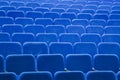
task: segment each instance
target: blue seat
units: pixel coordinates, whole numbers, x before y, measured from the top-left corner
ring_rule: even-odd
[[[36,2],[29,2],[25,5],[28,7],[37,8],[35,7],[40,7],[40,4]]]
[[[21,54],[22,52],[22,45],[20,43],[14,42],[0,42],[0,54],[3,54],[1,55],[6,56],[10,54]]]
[[[58,2],[61,4],[65,3],[63,4],[69,4],[67,5],[74,3],[72,0],[65,0]]]
[[[79,25],[68,25],[66,28],[66,32],[69,33],[78,33],[80,35],[86,32],[85,31],[85,30],[83,26]]]
[[[92,56],[88,54],[70,54],[66,56],[67,61],[66,62],[66,66],[67,70],[74,71],[81,71],[85,73],[87,73],[87,72],[92,70]]]
[[[45,3],[41,4],[41,7],[52,8],[56,7],[55,6],[55,4],[51,3]]]
[[[106,4],[108,5],[103,4],[105,5],[100,5],[98,6],[98,10],[106,10],[110,11],[111,9],[111,5]]]
[[[29,24],[33,24],[34,22],[35,21],[31,18],[26,18],[22,17],[20,18],[21,17],[17,18],[16,17],[15,22],[16,24],[20,24],[24,26]]]
[[[90,9],[97,10],[97,5],[86,5],[82,8],[85,9]]]
[[[77,15],[80,11],[81,10],[73,8],[69,8],[68,7],[67,12],[76,13]]]
[[[50,54],[52,55],[46,54],[41,54],[43,55],[38,55],[37,60],[37,70],[40,71],[49,71],[53,74],[58,71],[63,71],[64,69],[64,59],[63,55],[59,54]],[[47,64],[46,65],[46,63],[47,63]],[[49,66],[48,67],[48,65],[49,65]]]
[[[120,70],[117,74],[117,79],[120,80]]]
[[[0,55],[0,72],[4,72],[4,67],[5,69],[4,63],[5,65],[4,60],[4,59],[3,55]]]
[[[44,26],[48,25],[52,25],[53,24],[53,20],[50,18],[36,18],[35,20],[35,24],[44,25]]]
[[[0,41],[3,42],[4,40],[4,42],[8,41],[9,43],[10,39],[10,34],[2,32],[1,34],[0,32]]]
[[[89,24],[88,20],[86,19],[73,19],[72,21],[72,25],[81,25],[85,27]]]
[[[6,71],[11,72],[13,72],[17,74],[18,75],[23,72],[31,71],[35,71],[35,60],[34,56],[29,54],[30,55],[24,54],[25,55],[21,54],[22,55],[18,54],[20,55],[8,55],[6,58]],[[14,65],[14,66],[13,67],[13,65]]]
[[[106,21],[102,19],[91,19],[90,21],[90,25],[94,25],[105,26],[107,25]]]
[[[120,19],[120,15],[118,14],[111,14],[110,16],[109,14],[109,19]]]
[[[91,9],[83,9],[82,8],[81,13],[85,13],[93,15],[95,14],[95,10]]]
[[[48,12],[49,12],[49,8],[41,7],[37,7],[36,6],[35,11],[43,12],[41,13]]]
[[[112,10],[120,10],[120,6],[118,5],[116,5],[112,7]]]
[[[35,39],[34,35],[31,33],[15,33],[13,34],[12,35],[12,41],[16,42],[20,42],[22,44],[25,42],[33,42]]]
[[[92,15],[89,13],[78,13],[78,16],[77,14],[78,19],[86,19],[88,20],[92,19]]]
[[[107,26],[120,26],[120,20],[115,20],[111,19],[113,20],[108,20],[107,22]]]
[[[58,8],[62,8],[65,9],[69,8],[69,5],[67,4],[58,4],[54,7]]]
[[[2,17],[6,16],[6,12],[4,10],[0,10],[0,17]]]
[[[86,31],[86,33],[96,33],[102,35],[104,34],[104,30],[102,26],[96,25],[89,25],[91,26],[87,26]]]
[[[23,54],[34,54],[32,55],[37,56],[39,54],[48,54],[48,47],[46,43],[38,42],[27,42],[23,44]]]
[[[112,9],[111,14],[120,14],[120,10],[113,10]]]
[[[26,17],[33,18],[33,19],[38,18],[42,18],[43,16],[43,14],[41,12],[37,11],[29,11],[27,12],[26,13]]]
[[[98,9],[96,12],[98,14],[104,14],[109,15],[111,13],[107,10]]]
[[[61,54],[65,56],[68,54],[72,54],[73,53],[72,44],[67,42],[54,42],[50,44],[49,48],[49,52],[52,54]]]
[[[32,7],[22,6],[18,8],[16,9],[18,10],[26,12],[29,11],[33,11],[33,8]]]
[[[98,0],[92,0],[94,1],[90,0],[91,1],[88,0],[88,3],[86,4],[91,5],[100,5],[100,1],[99,3],[100,0],[96,1]]]
[[[0,26],[4,25],[5,24],[13,24],[14,22],[13,18],[9,17],[0,17]]]
[[[71,24],[71,20],[66,18],[57,18],[54,20],[54,24],[57,25],[62,25],[66,26]]]
[[[24,2],[16,1],[11,1],[10,4],[10,6],[15,6],[17,8],[21,6],[25,6],[25,3]]]
[[[95,43],[91,42],[78,42],[74,44],[73,47],[73,53],[76,54],[91,54],[92,55],[97,54],[97,47]]]
[[[98,46],[98,53],[101,54],[118,54],[119,56],[120,50],[120,45],[118,43],[112,42],[101,42],[103,43],[99,43]]]
[[[9,2],[7,1],[0,1],[0,6],[9,6]]]
[[[108,15],[106,14],[101,14],[98,13],[94,14],[93,18],[96,19],[102,19],[107,21],[108,19]]]
[[[97,44],[102,41],[101,36],[99,34],[93,33],[85,33],[81,35],[81,42],[93,42]]]
[[[80,80],[85,80],[85,77],[83,72],[79,71],[72,71],[68,72],[64,71],[59,71],[57,72],[56,72],[54,76],[55,78],[55,80],[77,80],[82,79]]]
[[[59,36],[59,41],[62,42],[70,42],[71,43],[80,42],[80,38],[78,34],[76,33],[61,33]]]
[[[7,12],[7,11],[12,10],[16,10],[16,8],[12,6],[2,6],[1,8],[0,6],[0,10],[3,10]]]
[[[31,33],[35,34],[40,33],[44,33],[45,31],[45,29],[43,25],[36,25],[30,24],[32,25],[27,25],[24,27],[24,31],[27,33]]]
[[[120,34],[120,27],[118,26],[106,26],[105,29],[105,34]]]
[[[20,76],[19,80],[52,80],[52,74],[51,73],[46,71],[47,72],[43,71],[45,72],[24,72],[20,74]]]
[[[67,18],[73,20],[71,19],[76,19],[76,17],[77,17],[75,13],[71,12],[65,12],[60,14],[62,15],[59,17],[63,18]]]
[[[18,24],[6,24],[2,26],[2,32],[6,32],[10,34],[11,36],[13,33],[17,33],[21,32],[22,34],[23,30],[23,26]]]
[[[87,73],[87,78],[86,76],[87,80],[117,80],[114,72],[110,71],[91,71]]]
[[[65,9],[61,8],[53,8],[49,11],[54,12],[56,12],[60,14],[60,13],[65,12]]]
[[[45,42],[49,44],[49,43],[54,42],[58,42],[58,38],[57,34],[53,33],[38,33],[36,36],[36,41],[39,42]]]
[[[98,54],[94,56],[94,69],[99,71],[110,70],[116,72],[120,71],[119,70],[119,59],[117,55],[113,54]]]
[[[115,42],[120,43],[120,35],[118,34],[104,34],[102,37],[102,41],[105,42]]]
[[[8,11],[7,14],[8,17],[16,18],[19,17],[24,17],[25,16],[23,11],[13,10],[15,11],[11,10],[13,11]]]
[[[47,26],[46,27],[46,33],[56,33],[58,35],[61,33],[65,33],[65,27],[62,25],[49,25]]]
[[[44,13],[44,18],[53,18],[51,19],[59,18],[61,16],[56,12],[48,12]]]
[[[80,4],[71,4],[70,8],[76,9],[80,9],[81,10],[83,6]]]
[[[3,80],[17,80],[17,75],[15,73],[11,72],[0,72],[0,79]]]

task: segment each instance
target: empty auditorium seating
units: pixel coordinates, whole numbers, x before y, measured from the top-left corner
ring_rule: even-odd
[[[117,56],[113,54],[108,54],[110,55],[106,54],[98,54],[94,56],[94,69],[97,70],[101,71],[106,70],[110,70],[116,72],[118,72],[119,68],[119,60],[118,56]]]
[[[29,55],[10,55],[6,57],[6,71],[10,72],[14,72],[18,75],[23,72],[30,71],[35,71],[35,60],[33,55],[27,54]],[[13,65],[14,65],[14,66],[13,67]]]
[[[120,0],[0,0],[0,80],[42,80],[40,79],[47,80],[104,80],[119,80],[120,73],[119,68],[120,70],[120,65],[119,61],[120,55],[120,38],[119,40],[120,34]]]
[[[67,79],[72,80],[77,80],[82,79],[80,80],[85,80],[85,77],[83,72],[79,71],[72,71],[68,72],[64,71],[58,71],[60,72],[56,72],[54,76],[55,76],[55,80],[69,80]]]
[[[42,72],[24,72],[21,74],[20,75],[20,79],[18,80],[52,80],[53,79],[51,73],[46,71],[47,72],[44,71]]]
[[[67,61],[66,59],[66,66],[67,70],[74,71],[82,71],[86,73],[87,72],[92,70],[92,59],[91,55],[87,54],[68,54],[66,57]]]
[[[39,54],[48,54],[48,47],[46,43],[38,42],[27,42],[23,44],[23,54],[34,54],[32,55],[37,56]]]
[[[49,71],[54,74],[56,71],[63,71],[64,69],[64,59],[62,55],[60,54],[56,54],[48,55],[50,54],[46,54],[42,55],[39,55],[37,58],[37,67],[38,71]],[[47,63],[47,64],[46,65],[46,63]]]

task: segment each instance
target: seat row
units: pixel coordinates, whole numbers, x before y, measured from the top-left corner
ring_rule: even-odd
[[[67,42],[71,43],[82,42],[93,42],[97,44],[101,42],[115,42],[120,43],[120,34],[103,34],[101,37],[99,34],[93,33],[85,33],[81,34],[81,36],[76,33],[62,33],[58,36],[57,34],[53,33],[40,33],[36,34],[36,37],[34,34],[30,33],[13,33],[10,37],[10,34],[6,33],[0,33],[0,41],[3,42],[7,41],[12,42],[20,42],[22,44],[26,42],[35,42],[33,41],[38,42],[45,42],[49,44],[49,43],[54,42]]]
[[[96,54],[92,59],[92,56],[88,54],[69,54],[65,57],[64,58],[62,54],[42,54],[37,56],[37,58],[36,59],[33,55],[29,54],[15,54],[17,55],[13,54],[15,55],[9,55],[5,58],[2,56],[0,56],[0,63],[1,67],[0,68],[0,72],[13,72],[17,74],[18,75],[23,72],[40,71],[49,71],[53,74],[58,71],[63,71],[65,70],[69,72],[70,71],[81,71],[85,73],[88,73],[86,72],[94,70],[101,71],[108,71],[119,72],[120,65],[118,56],[114,54]]]
[[[67,80],[67,79],[71,80],[75,79],[73,80],[120,80],[120,73],[119,71],[116,75],[114,72],[110,71],[91,71],[86,74],[82,73],[84,72],[78,71],[72,71],[68,72],[64,71],[59,71],[54,74],[54,76],[51,76],[53,75],[49,72],[45,71],[40,71],[42,72],[24,72],[20,74],[21,75],[17,77],[15,73],[0,73],[0,79],[5,80]]]
[[[25,3],[21,1],[11,1],[10,3],[6,1],[0,1],[0,6],[16,6],[14,7],[26,6],[35,8],[36,7],[47,7],[51,8],[52,7],[57,7],[55,6],[59,7],[57,5],[65,4],[66,6],[70,7],[70,5],[77,4],[78,6],[78,4],[82,6],[83,8],[83,5],[94,5],[98,6],[103,5],[110,5],[115,6],[120,4],[119,1],[117,2],[114,1],[113,3],[111,2],[106,2],[92,1],[66,1],[68,0],[64,1],[59,1],[57,2],[57,0],[54,0],[58,3],[55,3],[55,5],[53,0],[53,3],[49,2],[35,2],[35,1],[33,2],[29,2]]]
[[[89,25],[93,25],[108,26],[120,26],[120,19],[111,19],[106,22],[104,19],[91,19],[90,21],[86,19],[73,19],[72,21],[68,18],[57,18],[53,20],[50,18],[36,18],[35,21],[31,18],[19,17],[15,19],[15,22],[13,18],[9,17],[0,17],[0,26],[3,26],[5,24],[20,24],[24,26],[30,24],[45,25],[43,26],[50,25],[65,25],[63,26],[72,25],[81,25],[85,27]]]
[[[48,45],[47,43],[41,42],[27,42],[22,45],[20,43],[16,42],[0,42],[0,54],[4,55],[5,56],[6,56],[10,54],[31,54],[35,55],[42,54],[63,54],[64,56],[68,54],[83,54],[81,53],[85,54],[88,53],[86,54],[91,54],[93,57],[93,55],[98,53],[99,54],[115,54],[119,56],[120,52],[120,44],[113,42],[102,42],[97,45],[95,43],[89,42],[76,42],[76,43],[72,45],[71,43],[65,42],[53,42]]]

